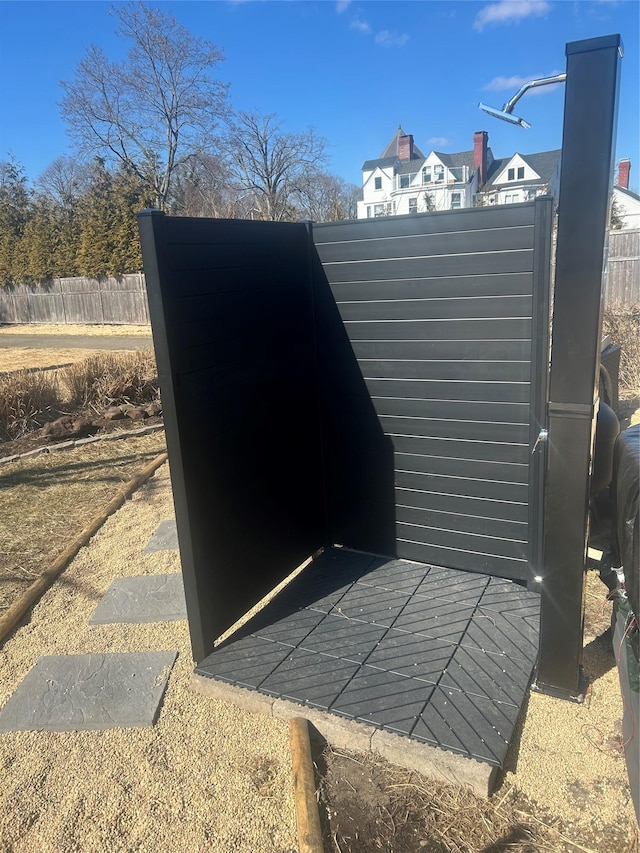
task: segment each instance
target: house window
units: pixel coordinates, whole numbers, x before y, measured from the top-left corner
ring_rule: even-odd
[[[516,203],[520,201],[519,193],[511,193],[513,194],[509,194],[505,195],[505,199],[504,204]]]
[[[422,170],[422,183],[425,184],[430,183],[432,179],[431,174],[431,166],[425,166]]]
[[[508,171],[508,181],[512,181],[515,180],[515,168],[509,168]]]
[[[517,168],[517,179],[520,180],[524,179],[524,171],[525,171],[523,166]]]
[[[434,165],[433,170],[434,179],[433,177],[434,182],[438,183],[444,181],[444,166],[440,165]]]
[[[384,211],[385,205],[383,204],[378,204],[374,205],[374,217],[378,217],[386,215],[385,214],[385,209]]]
[[[400,187],[401,189],[406,188],[408,188],[410,184],[410,176],[408,175],[401,175],[400,178]]]
[[[370,205],[366,207],[367,214],[367,218],[371,218],[371,207]]]
[[[381,190],[382,188],[382,178],[380,177],[375,177],[374,180],[374,189],[377,190]]]
[[[461,192],[452,192],[451,195],[451,209],[461,209]]]
[[[417,197],[413,197],[415,198],[409,198],[409,213],[417,213],[417,201],[418,201]]]

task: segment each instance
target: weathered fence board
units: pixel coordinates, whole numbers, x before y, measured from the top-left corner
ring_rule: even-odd
[[[81,277],[60,278],[41,286],[25,285],[12,285],[0,287],[0,323],[17,324],[42,323],[60,324],[71,323],[94,324],[122,324],[145,325],[149,323],[149,318],[144,274],[132,274],[117,278],[93,279]]]
[[[640,229],[631,229],[610,232],[609,239],[609,248],[605,292],[607,304],[615,303],[634,304],[640,302]]]

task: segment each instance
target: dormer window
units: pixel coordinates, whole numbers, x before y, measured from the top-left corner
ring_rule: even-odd
[[[374,180],[374,189],[377,190],[381,190],[382,188],[382,178],[380,177],[375,177]]]
[[[432,179],[431,174],[431,166],[425,166],[422,170],[422,183],[425,184],[430,183]]]
[[[510,181],[516,180],[520,180],[524,179],[524,165],[516,168],[508,168],[507,180]]]
[[[440,165],[434,165],[433,170],[433,179],[435,183],[444,182],[444,166]]]
[[[410,187],[410,175],[401,175],[400,178],[400,184],[399,184],[401,189]]]

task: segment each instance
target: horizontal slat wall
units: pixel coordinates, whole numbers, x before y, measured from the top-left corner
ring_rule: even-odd
[[[317,399],[311,287],[310,238],[306,225],[300,224],[174,218],[148,211],[139,218],[154,342],[159,371],[193,653],[198,662],[213,649],[213,641],[325,541],[326,526]]]
[[[316,276],[322,402],[332,414],[324,436],[330,474],[329,505],[338,507],[333,532],[337,542],[366,550],[386,550],[411,559],[526,580],[532,551],[530,500],[535,492],[530,450],[537,387],[535,366],[536,306],[535,204],[313,226],[314,242],[323,271]],[[321,325],[332,299],[344,325],[350,348]],[[359,411],[366,396],[376,416],[376,425]]]

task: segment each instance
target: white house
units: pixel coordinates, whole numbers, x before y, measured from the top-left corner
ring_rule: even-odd
[[[412,136],[399,128],[378,159],[365,161],[362,168],[363,177],[362,196],[358,203],[358,219],[429,211],[457,209],[489,204],[500,204],[526,201],[542,194],[557,194],[559,182],[560,150],[528,155],[515,154],[509,158],[495,160],[488,144],[488,134],[485,130],[474,133],[472,150],[456,153],[430,152],[426,157],[415,144]]]
[[[532,200],[541,195],[551,195],[557,199],[559,191],[561,149],[530,154],[515,153],[511,157],[494,160],[490,165],[486,182],[482,185],[474,200],[476,205],[520,203]]]
[[[629,189],[629,178],[631,163],[629,159],[621,159],[618,165],[618,177],[613,189],[613,198],[615,202],[617,212],[622,224],[622,229],[640,229],[640,196]]]

